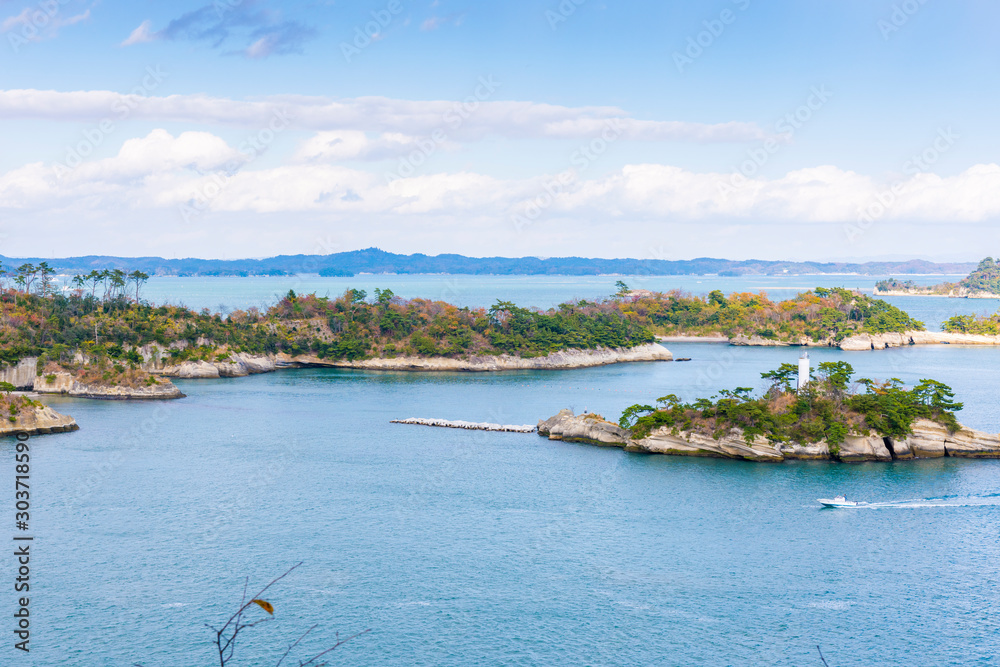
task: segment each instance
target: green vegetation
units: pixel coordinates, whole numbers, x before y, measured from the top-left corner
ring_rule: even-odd
[[[972,292],[982,292],[1000,295],[1000,265],[991,257],[987,257],[982,260],[974,271],[967,277],[958,284]]]
[[[546,311],[523,308],[508,301],[498,301],[489,308],[462,308],[439,301],[399,298],[390,290],[375,289],[373,295],[352,288],[336,298],[291,292],[264,312],[254,308],[222,314],[170,305],[156,306],[141,299],[141,288],[149,276],[139,271],[95,271],[74,277],[71,292],[53,292],[46,265],[18,267],[15,288],[0,289],[0,364],[13,364],[26,357],[38,357],[36,372],[52,384],[56,372],[69,371],[82,381],[133,387],[154,383],[144,369],[143,346],[156,344],[170,365],[187,361],[226,362],[239,353],[309,355],[328,361],[410,356],[466,358],[470,356],[507,354],[527,358],[569,349],[626,348],[654,341],[653,332],[694,334],[715,332],[796,341],[802,337],[838,341],[855,332],[877,333],[920,328],[921,324],[883,301],[840,289],[817,288],[786,302],[774,303],[763,294],[734,294],[728,297],[716,291],[703,298],[674,292],[663,294],[631,290],[619,280],[614,297],[605,300],[565,303]]]
[[[892,278],[876,282],[875,287],[878,293],[894,292],[899,293],[899,292],[916,295],[934,295],[947,296],[960,290],[960,284],[951,282],[945,282],[930,286],[920,285],[911,280],[903,281]]]
[[[954,394],[950,387],[934,380],[924,379],[911,389],[906,389],[898,378],[880,382],[860,378],[852,391],[853,368],[847,362],[825,362],[818,365],[818,376],[797,393],[791,389],[798,372],[794,364],[783,364],[777,369],[761,375],[772,384],[761,397],[753,397],[751,388],[739,387],[734,390],[723,390],[711,399],[699,399],[691,403],[684,403],[674,394],[658,398],[656,405],[634,405],[624,410],[619,423],[637,438],[644,437],[657,428],[668,427],[675,431],[695,432],[718,438],[734,428],[741,430],[748,445],[759,435],[774,443],[813,443],[825,440],[834,452],[848,434],[866,434],[873,432],[883,436],[901,438],[910,433],[913,421],[919,418],[932,419],[954,431],[960,427],[953,413],[962,409],[962,404],[954,401]]]
[[[923,287],[911,280],[901,281],[891,277],[890,279],[877,281],[875,285],[875,289],[881,292],[892,291],[908,291],[922,289]]]
[[[0,415],[7,415],[7,420],[11,423],[16,423],[21,412],[35,409],[44,406],[41,402],[33,400],[27,396],[10,394],[16,389],[11,383],[5,382],[0,382]]]
[[[1000,335],[1000,312],[995,314],[986,316],[982,315],[957,315],[950,318],[942,324],[942,328],[945,332],[954,333],[974,334],[985,335]]]
[[[89,379],[117,384],[143,382],[141,346],[154,343],[167,350],[169,363],[191,360],[226,361],[233,353],[311,355],[330,360],[349,360],[406,355],[451,357],[508,354],[524,357],[542,356],[563,349],[592,349],[602,347],[630,347],[654,341],[651,332],[622,313],[617,302],[565,304],[545,312],[522,308],[503,300],[488,309],[471,309],[423,299],[403,300],[388,290],[376,290],[371,300],[364,291],[350,289],[338,298],[299,295],[292,291],[264,313],[254,308],[223,315],[175,306],[155,306],[140,300],[145,274],[120,270],[76,276],[74,292],[64,294],[41,288],[30,272],[19,288],[0,291],[0,362],[11,365],[28,356],[38,356],[37,375],[51,375],[61,370],[74,371],[82,380],[85,367]]]
[[[977,267],[968,276],[957,283],[945,282],[930,286],[920,286],[911,281],[902,282],[894,279],[879,281],[876,285],[876,289],[881,292],[889,291],[933,295],[947,295],[961,297],[981,295],[1000,295],[1000,264],[991,257],[987,257],[980,261]]]
[[[923,329],[923,324],[887,302],[841,288],[817,288],[785,301],[773,302],[763,293],[735,293],[727,297],[717,289],[703,298],[676,291],[622,301],[621,309],[629,318],[659,334],[670,335],[696,335],[755,336],[778,341],[795,342],[802,338],[818,341],[830,339],[837,342],[852,334],[898,332]]]

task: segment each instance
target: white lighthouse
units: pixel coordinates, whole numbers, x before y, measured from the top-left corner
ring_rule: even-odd
[[[797,390],[801,390],[810,380],[811,367],[808,352],[803,352],[798,361],[798,369]]]

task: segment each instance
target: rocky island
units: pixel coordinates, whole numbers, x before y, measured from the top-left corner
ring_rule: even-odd
[[[1000,435],[968,429],[957,422],[954,412],[961,409],[948,386],[928,379],[907,390],[896,380],[881,383],[863,378],[855,383],[865,391],[850,390],[853,369],[845,362],[827,362],[819,365],[819,377],[795,392],[791,386],[798,369],[789,363],[762,376],[772,384],[762,397],[753,397],[749,388],[721,392],[715,397],[684,404],[674,395],[661,397],[655,405],[632,405],[615,424],[596,414],[575,415],[568,409],[538,423],[538,433],[551,439],[619,447],[631,452],[724,458],[769,462],[800,459],[848,462],[904,460],[935,457],[1000,458]]]
[[[929,286],[919,285],[911,280],[902,281],[890,278],[876,283],[873,293],[877,296],[935,296],[957,298],[1000,298],[1000,265],[991,257],[985,257],[967,277],[957,282],[944,282]]]
[[[842,288],[826,288],[818,287],[785,301],[773,302],[763,293],[733,293],[728,297],[716,289],[703,298],[680,292],[654,293],[643,290],[624,292],[620,307],[623,313],[649,329],[662,341],[703,340],[742,346],[783,346],[838,347],[845,350],[876,349],[911,344],[915,334],[925,333],[923,324],[885,301]]]
[[[12,387],[8,384],[0,383],[0,431],[0,437],[20,434],[35,435],[55,433],[77,430],[79,427],[73,418],[59,413],[26,395],[12,393]]]
[[[531,310],[500,300],[492,308],[461,308],[444,302],[421,299],[403,300],[388,290],[376,290],[372,300],[361,290],[348,290],[338,298],[298,295],[292,291],[263,313],[255,308],[223,314],[168,305],[155,306],[140,299],[140,288],[148,276],[140,272],[102,271],[76,276],[72,292],[54,292],[49,277],[51,270],[43,265],[18,267],[16,287],[0,290],[0,380],[20,389],[88,398],[119,399],[169,399],[184,396],[168,378],[204,378],[237,377],[295,367],[325,367],[407,371],[490,371],[575,368],[624,362],[672,360],[669,350],[656,343],[646,327],[624,314],[615,300],[563,304],[549,311]]]

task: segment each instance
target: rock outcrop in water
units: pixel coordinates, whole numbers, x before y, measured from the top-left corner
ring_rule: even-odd
[[[70,416],[60,414],[48,406],[41,405],[27,409],[23,408],[19,410],[13,422],[6,418],[0,420],[0,437],[11,436],[21,433],[26,433],[30,435],[37,435],[72,431],[80,429],[75,420]]]
[[[157,379],[156,384],[134,387],[87,383],[81,382],[72,373],[59,372],[34,377],[31,387],[38,394],[61,394],[73,397],[112,400],[152,400],[181,398],[185,396],[171,381],[165,378]]]
[[[139,386],[116,385],[97,382],[82,382],[72,373],[61,371],[38,375],[37,357],[28,357],[21,360],[16,366],[0,369],[0,381],[8,382],[18,389],[44,394],[61,394],[75,397],[117,400],[150,399],[172,399],[185,396],[169,379],[161,378],[154,384]]]
[[[885,438],[876,434],[847,436],[839,446],[831,448],[826,442],[808,443],[772,443],[760,435],[747,443],[740,429],[733,429],[719,438],[662,427],[639,439],[632,439],[629,432],[595,414],[574,415],[571,410],[565,409],[554,416],[538,423],[538,433],[551,439],[620,447],[628,451],[641,453],[724,458],[754,461],[777,462],[788,460],[830,460],[848,462],[905,460],[946,456],[973,458],[1000,458],[1000,436],[962,427],[952,434],[942,425],[926,419],[917,419],[911,426],[912,433],[904,439]]]
[[[592,414],[586,414],[575,416],[572,410],[564,409],[554,416],[538,423],[537,429],[540,435],[545,435],[554,440],[561,440],[605,446],[623,446],[628,438],[628,432],[616,424],[609,422],[598,415]]]

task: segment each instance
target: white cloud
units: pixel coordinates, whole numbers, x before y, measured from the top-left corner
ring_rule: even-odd
[[[334,100],[328,98],[297,96],[271,97],[254,102],[197,95],[176,95],[164,97],[132,97],[136,107],[131,117],[159,122],[185,122],[258,127],[266,125],[276,111],[287,111],[295,128],[319,131],[336,130],[401,133],[411,136],[427,136],[436,131],[443,131],[453,140],[476,140],[490,135],[513,138],[592,138],[604,131],[608,123],[619,123],[623,139],[641,141],[740,142],[759,141],[768,135],[755,123],[731,122],[714,124],[631,119],[624,110],[614,107],[572,107],[517,101],[493,101],[486,98],[503,85],[485,76],[482,81],[472,86],[465,101],[419,101],[374,97]],[[113,105],[121,100],[122,94],[110,91],[83,91],[67,92],[30,90],[0,90],[0,118],[21,118],[92,122],[110,116]]]
[[[152,32],[152,22],[149,20],[145,20],[121,43],[121,47],[150,42],[158,39],[157,35]]]
[[[212,133],[186,131],[176,137],[159,128],[146,136],[126,141],[116,156],[84,163],[65,174],[50,165],[33,163],[0,175],[0,208],[49,211],[62,207],[99,212],[123,208],[168,210],[194,198],[223,173],[225,184],[207,203],[208,210],[237,213],[368,213],[394,217],[404,226],[411,216],[474,216],[503,225],[516,212],[525,213],[533,203],[543,212],[536,219],[569,218],[581,221],[657,221],[845,223],[857,221],[860,211],[887,196],[890,187],[867,176],[828,165],[792,171],[779,178],[750,180],[733,190],[729,174],[693,172],[665,164],[636,164],[599,178],[570,181],[551,199],[545,187],[553,178],[503,179],[465,171],[422,175],[387,183],[382,175],[329,163],[362,158],[408,146],[409,136],[382,136],[372,139],[361,133],[320,133],[301,146],[292,164],[251,170],[242,154]],[[975,222],[1000,218],[1000,164],[981,164],[949,177],[921,173],[896,183],[892,201],[878,217],[884,221]]]
[[[362,160],[377,160],[398,157],[416,150],[421,150],[421,139],[397,132],[383,133],[371,139],[365,131],[321,131],[302,143],[295,154],[295,160],[310,162]],[[440,144],[433,144],[434,149],[442,148],[452,150],[459,148],[457,144],[445,141]]]
[[[74,25],[91,19],[91,12],[90,8],[81,13],[67,17],[63,16],[61,9],[57,3],[44,3],[34,7],[26,7],[18,14],[9,16],[0,22],[0,33],[8,33],[16,31],[25,41],[34,42],[57,37],[60,28]]]

